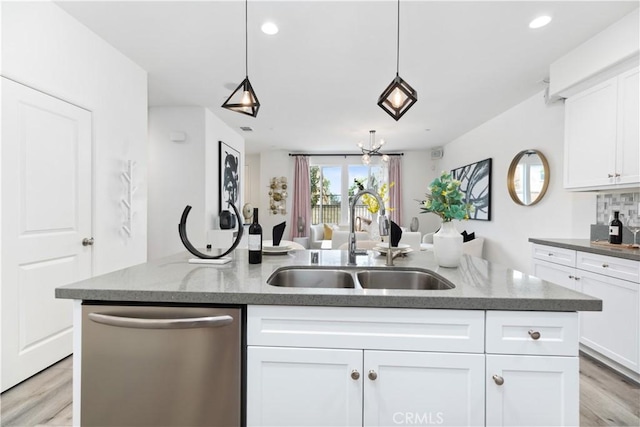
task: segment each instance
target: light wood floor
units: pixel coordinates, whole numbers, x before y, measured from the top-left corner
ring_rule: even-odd
[[[0,425],[4,427],[59,426],[72,426],[72,356],[69,356],[25,381],[4,392],[0,396]]]
[[[0,398],[1,410],[0,425],[4,427],[59,426],[72,426],[71,398],[72,394],[72,357],[70,356],[2,394]],[[640,426],[640,387],[588,357],[580,355],[580,426]]]

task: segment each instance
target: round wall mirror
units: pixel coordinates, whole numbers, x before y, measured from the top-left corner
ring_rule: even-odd
[[[536,204],[541,200],[546,192],[549,181],[549,166],[547,161],[543,154],[536,150],[524,150],[517,154],[512,161],[508,171],[507,184],[509,193],[514,202],[520,205],[529,206]]]

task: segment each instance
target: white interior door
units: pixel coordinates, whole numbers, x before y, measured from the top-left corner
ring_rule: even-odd
[[[91,238],[91,144],[91,112],[2,77],[2,143],[1,148],[2,246],[1,250],[2,278],[0,289],[2,330],[1,389],[5,390],[70,354],[72,350],[72,301],[55,299],[54,290],[58,286],[91,277],[92,253],[91,246],[83,246],[83,238]]]

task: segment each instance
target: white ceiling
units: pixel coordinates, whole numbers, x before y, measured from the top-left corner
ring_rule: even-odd
[[[400,75],[418,91],[418,103],[397,122],[376,105],[378,96],[396,75],[396,1],[249,1],[249,77],[262,105],[257,119],[219,108],[244,77],[244,1],[226,1],[56,1],[61,7],[149,72],[149,106],[205,106],[246,138],[246,153],[275,149],[310,152],[356,152],[356,142],[368,140],[368,131],[376,128],[378,137],[386,139],[389,152],[441,146],[543,89],[550,63],[637,7],[639,1],[471,2],[443,1],[402,1],[400,16]],[[535,30],[528,29],[529,21],[542,13],[554,17],[549,26]],[[258,29],[266,19],[275,22],[281,30],[276,36],[267,36]],[[239,126],[250,126],[254,132],[242,133]]]

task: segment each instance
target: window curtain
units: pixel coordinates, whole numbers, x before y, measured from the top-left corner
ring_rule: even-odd
[[[389,160],[389,183],[395,183],[389,190],[389,206],[393,209],[390,214],[390,219],[402,227],[401,221],[402,217],[402,187],[401,156],[391,156]]]
[[[311,220],[311,204],[309,160],[307,156],[294,156],[295,161],[294,178],[294,188],[292,212],[291,240],[295,237],[304,237],[309,236],[309,228]],[[298,226],[300,222],[303,226],[302,234],[298,232]]]

